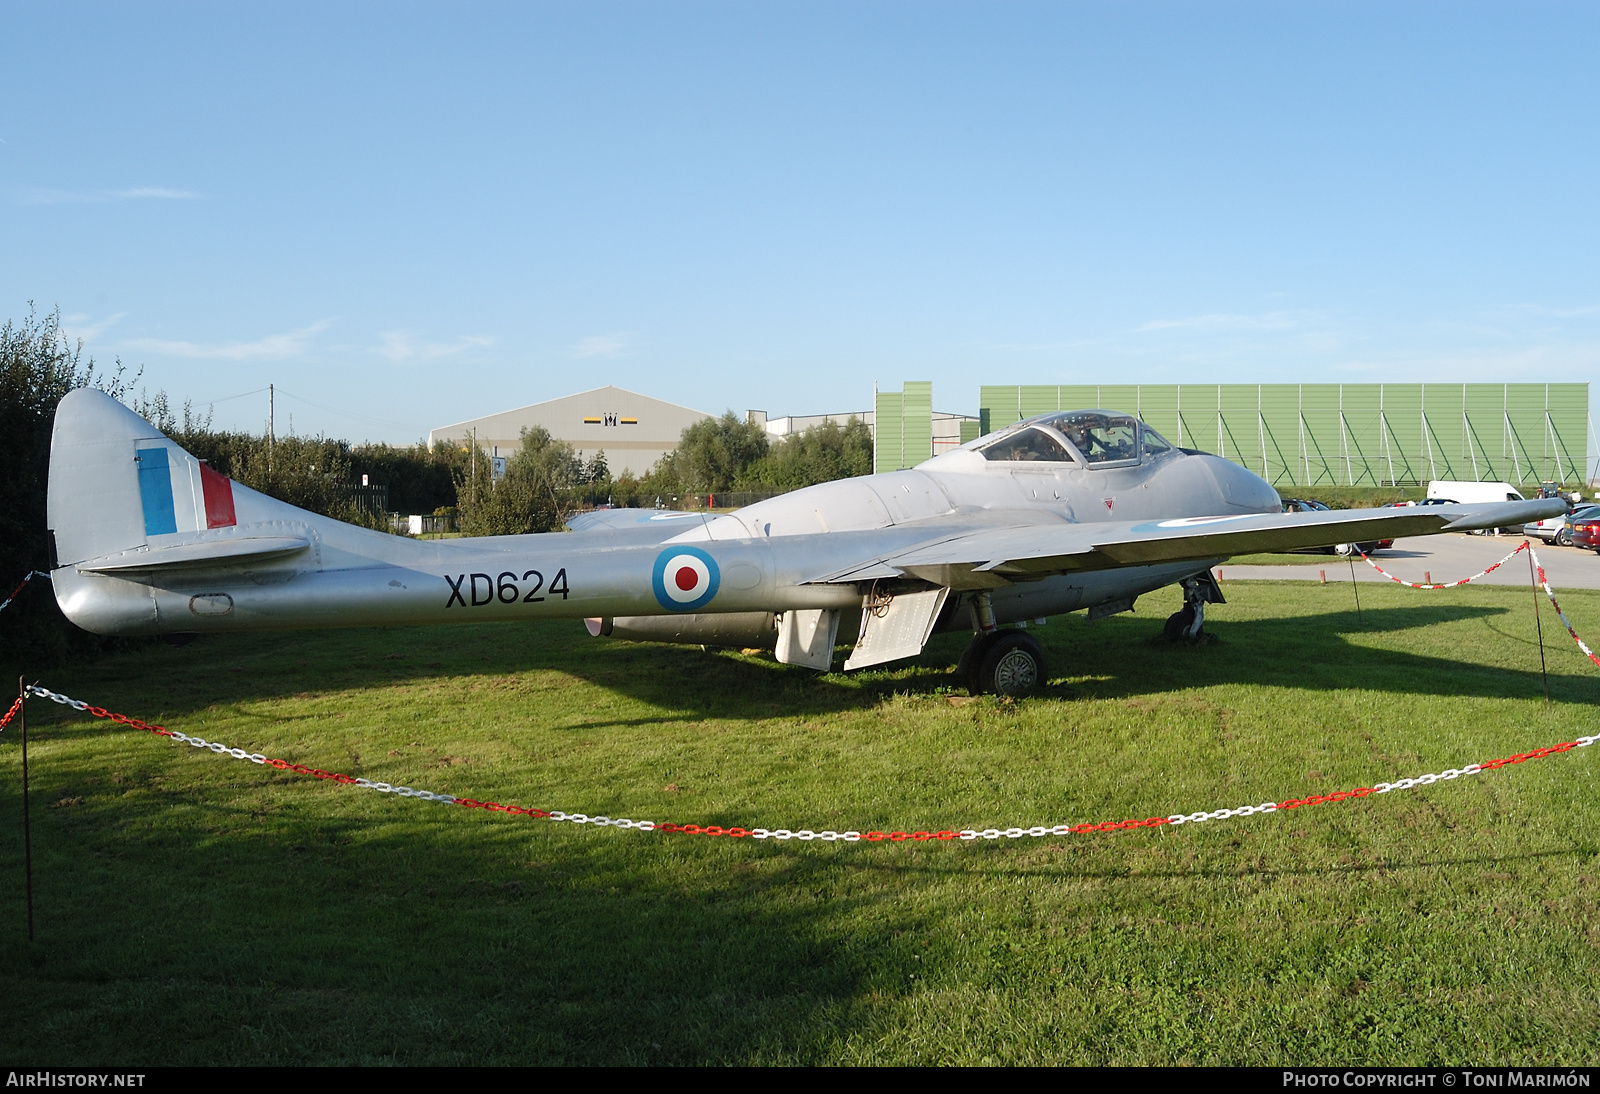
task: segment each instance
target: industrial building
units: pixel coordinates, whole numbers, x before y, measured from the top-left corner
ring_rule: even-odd
[[[879,407],[893,407],[884,414],[892,439],[889,443],[893,448],[896,460],[904,459],[903,422],[904,412],[894,400],[896,393],[881,393],[876,409],[857,412],[790,416],[770,418],[765,411],[748,411],[749,420],[762,425],[774,443],[830,422],[843,428],[853,417],[866,424],[877,448]],[[930,393],[925,431],[917,425],[918,404],[913,404],[913,454],[917,437],[927,432],[928,455],[937,455],[979,435],[977,416],[932,410]],[[887,403],[881,395],[889,396]]]
[[[1543,481],[1587,482],[1589,442],[1592,436],[1588,383],[1505,383],[1411,384],[1288,384],[1034,385],[981,387],[980,416],[984,433],[1049,410],[1095,407],[1133,412],[1177,445],[1202,449],[1242,464],[1277,487],[1333,485],[1414,487],[1436,479],[1536,484]]]
[[[1333,485],[1414,487],[1435,479],[1521,483],[1592,481],[1589,444],[1594,440],[1587,383],[1334,384],[984,385],[977,416],[933,411],[932,382],[907,380],[899,391],[877,390],[871,411],[771,418],[762,410],[747,413],[775,442],[831,420],[842,426],[853,416],[866,422],[873,435],[875,471],[903,469],[1028,416],[1060,409],[1100,408],[1134,413],[1179,446],[1205,450],[1238,462],[1282,489]],[[610,386],[435,429],[429,441],[476,442],[491,456],[508,456],[519,446],[521,429],[539,425],[589,458],[603,449],[612,474],[643,475],[664,455],[676,449],[684,429],[713,415]]]
[[[980,389],[979,419],[957,422],[959,444],[1034,415],[1056,410],[1097,408],[1134,413],[1179,446],[1201,449],[1230,458],[1282,488],[1327,485],[1414,487],[1435,479],[1523,483],[1592,481],[1588,452],[1594,438],[1587,383],[1470,383],[1462,384],[1174,384],[985,385]],[[876,471],[910,468],[935,453],[931,382],[906,382],[901,390],[876,393]]]
[[[610,386],[436,428],[429,433],[429,441],[466,445],[473,441],[498,464],[518,449],[522,430],[539,426],[589,459],[602,450],[612,475],[643,476],[663,456],[677,449],[684,429],[713,415]],[[907,466],[978,436],[978,417],[931,410],[931,384],[908,384],[906,388],[925,392],[926,413],[914,397],[911,405],[911,448],[905,448],[902,410],[896,402],[887,417],[895,460],[911,459]],[[747,420],[762,426],[773,443],[831,421],[843,428],[852,417],[862,420],[876,438],[877,422],[886,404],[880,395],[878,409],[852,412],[770,418],[766,411],[748,410]]]
[[[569,444],[588,460],[603,450],[612,476],[642,476],[663,456],[677,448],[684,430],[712,415],[613,386],[608,386],[434,429],[429,433],[429,441],[469,445],[473,440],[491,457],[507,458],[519,448],[522,430],[542,426],[554,438]]]
[[[874,471],[883,472],[907,468],[982,435],[979,417],[934,411],[932,407],[932,383],[928,381],[905,381],[900,392],[875,390],[874,435]]]

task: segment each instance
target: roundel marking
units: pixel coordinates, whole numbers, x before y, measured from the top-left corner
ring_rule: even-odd
[[[1172,529],[1191,528],[1220,523],[1247,519],[1264,515],[1259,513],[1247,513],[1230,515],[1175,518],[1158,522],[1148,522],[1140,524],[1130,530],[1136,533],[1153,533]]]
[[[663,608],[675,612],[695,611],[709,603],[717,593],[720,583],[720,572],[716,562],[706,551],[686,546],[676,546],[663,551],[658,557],[653,568],[652,585],[655,596]]]

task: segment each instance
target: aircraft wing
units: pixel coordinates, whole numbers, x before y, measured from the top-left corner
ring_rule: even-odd
[[[1173,562],[1214,560],[1247,553],[1270,552],[1521,524],[1566,511],[1559,498],[1530,501],[1461,505],[1191,517],[1151,521],[1037,525],[985,529],[893,552],[821,579],[830,583],[902,574],[957,589],[986,588],[1063,573]]]
[[[698,520],[700,514],[657,509],[625,508],[596,509],[577,513],[566,521],[566,527],[573,531],[594,531],[628,529],[653,522],[669,522],[680,519]]]
[[[659,543],[681,536],[687,531],[704,527],[715,515],[706,513],[634,508],[614,508],[577,513],[566,521],[566,529],[587,537],[595,537],[596,545],[613,546],[636,545]]]

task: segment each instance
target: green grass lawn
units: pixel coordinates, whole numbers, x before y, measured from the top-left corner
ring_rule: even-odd
[[[1231,557],[1213,569],[1222,569],[1226,578],[1226,568],[1231,565],[1280,565],[1317,566],[1325,569],[1335,564],[1342,567],[1347,563],[1347,557],[1329,553],[1282,552],[1280,553],[1256,553]],[[1355,560],[1359,563],[1360,559],[1357,555]]]
[[[24,937],[19,749],[11,728],[0,739],[0,1061],[8,1065],[246,1063],[900,1063],[1593,1064],[1600,1040],[1600,835],[1594,815],[1598,747],[1424,788],[1273,815],[1133,832],[955,845],[777,843],[593,829],[382,796],[219,757],[35,701],[30,704],[37,943]],[[679,823],[801,828],[963,828],[1115,820],[1303,797],[1507,755],[1594,731],[1600,676],[1545,611],[1552,705],[1545,707],[1528,589],[1363,587],[1358,622],[1348,584],[1232,583],[1208,616],[1215,643],[1174,647],[1152,640],[1178,599],[1167,592],[1112,620],[1061,619],[1038,631],[1054,662],[1048,693],[1017,703],[968,698],[953,685],[961,638],[939,637],[921,661],[872,673],[820,676],[755,656],[589,639],[578,623],[237,636],[137,651],[43,674],[44,685],[197,735],[315,766],[479,799]],[[1600,593],[1563,593],[1577,626],[1600,638]]]

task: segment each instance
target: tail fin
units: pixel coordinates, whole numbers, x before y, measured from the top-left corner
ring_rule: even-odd
[[[317,526],[344,527],[238,485],[193,457],[142,418],[101,391],[80,388],[58,403],[53,432],[48,487],[48,518],[52,537],[54,592],[63,612],[77,625],[98,633],[139,633],[178,629],[183,624],[163,621],[156,586],[184,587],[211,582],[218,573],[265,566],[293,571],[318,565]]]
[[[191,456],[149,423],[105,393],[82,388],[67,395],[58,406],[53,431],[48,492],[48,517],[53,536],[56,566],[68,566],[176,544],[208,530],[237,526],[232,481]]]

